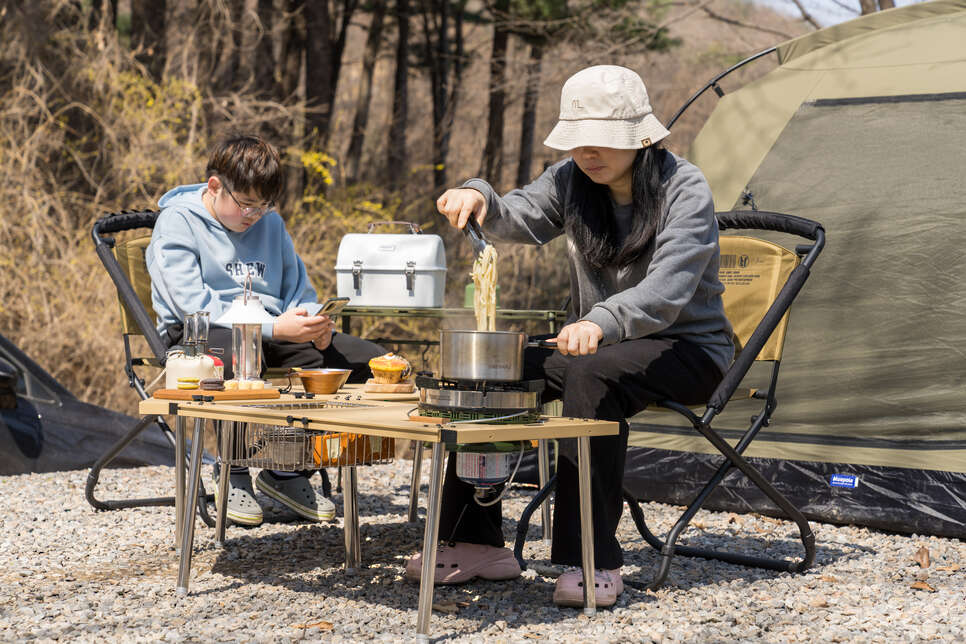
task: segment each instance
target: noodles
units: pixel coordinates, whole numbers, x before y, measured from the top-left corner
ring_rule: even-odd
[[[471,274],[473,280],[475,293],[474,298],[474,308],[478,331],[495,331],[496,292],[497,274],[497,253],[493,245],[487,244],[484,249],[475,260]]]

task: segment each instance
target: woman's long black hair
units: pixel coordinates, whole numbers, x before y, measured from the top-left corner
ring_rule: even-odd
[[[663,209],[665,196],[661,176],[666,153],[663,148],[653,145],[638,151],[632,166],[632,205],[633,217],[632,226],[625,240],[619,239],[609,187],[594,182],[576,166],[573,173],[570,200],[565,212],[565,230],[590,265],[596,269],[615,264],[619,267],[627,266],[643,255],[652,241]]]

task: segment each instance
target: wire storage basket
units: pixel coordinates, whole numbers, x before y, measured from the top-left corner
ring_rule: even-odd
[[[219,459],[231,465],[293,471],[310,468],[387,464],[392,462],[394,454],[394,439],[339,431],[328,431],[309,429],[292,425],[284,425],[245,423],[226,423],[221,431],[234,431],[232,450],[226,458]],[[262,408],[285,410],[303,410],[339,407],[366,407],[370,405],[332,401],[314,401],[306,402],[266,403],[251,406]]]
[[[234,432],[233,450],[228,460],[231,465],[294,471],[304,469],[309,466],[309,455],[308,451],[309,441],[307,432],[301,427],[269,425],[249,423],[237,423]]]

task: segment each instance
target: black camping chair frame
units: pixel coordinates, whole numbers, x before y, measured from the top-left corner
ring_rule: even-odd
[[[143,400],[149,398],[143,378],[137,374],[135,367],[142,366],[164,367],[167,348],[156,328],[154,323],[113,253],[115,241],[111,234],[138,229],[153,229],[159,212],[150,210],[137,211],[125,211],[108,215],[97,220],[92,227],[92,237],[98,257],[112,279],[119,297],[131,313],[153,356],[146,357],[133,357],[129,334],[123,334],[125,354],[125,369],[129,384]],[[96,498],[94,492],[102,469],[110,463],[120,452],[146,428],[153,424],[160,429],[174,449],[176,442],[174,433],[161,415],[144,417],[126,434],[113,445],[92,467],[88,477],[85,492],[88,501],[96,510],[115,510],[125,508],[153,506],[175,506],[175,497],[162,497],[118,500],[101,500]],[[207,512],[206,502],[213,497],[206,494],[203,485],[199,489],[198,511],[203,521],[211,528],[216,524]]]
[[[646,542],[660,553],[657,573],[648,584],[625,579],[631,587],[657,589],[667,580],[673,555],[678,554],[779,571],[802,572],[813,563],[815,555],[815,538],[804,515],[750,464],[741,456],[762,428],[767,426],[777,405],[776,392],[780,360],[774,360],[768,391],[755,391],[751,397],[764,401],[761,411],[751,419],[751,423],[734,448],[710,427],[713,419],[722,412],[808,278],[811,268],[825,245],[825,233],[822,225],[807,219],[785,214],[761,211],[734,211],[716,214],[720,230],[746,230],[775,231],[799,236],[813,243],[795,247],[802,260],[793,270],[739,355],[711,397],[702,416],[695,414],[688,406],[669,400],[659,402],[658,406],[672,410],[687,418],[695,430],[705,437],[726,459],[682,514],[663,542],[649,530],[638,501],[625,490],[624,497],[636,526]],[[675,544],[677,539],[713,491],[733,468],[740,470],[797,525],[804,550],[804,556],[796,561],[767,558]],[[556,473],[526,507],[518,523],[514,553],[522,568],[527,568],[521,554],[531,515],[549,496],[556,485]]]

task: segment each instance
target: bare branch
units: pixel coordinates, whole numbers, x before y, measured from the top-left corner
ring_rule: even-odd
[[[713,11],[706,6],[700,7],[709,17],[722,22],[743,28],[755,30],[776,35],[786,39],[790,39],[794,36],[781,31],[747,23],[719,14]]]
[[[854,15],[859,16],[860,12],[855,6],[847,4],[841,0],[831,0],[832,3]]]
[[[799,10],[804,20],[814,27],[816,29],[820,29],[822,28],[817,22],[806,10],[802,4],[800,0],[790,0]]]
[[[660,24],[658,25],[658,29],[666,28],[672,24],[679,22],[691,16],[696,12],[701,10],[713,2],[715,0],[706,0],[696,5],[689,5],[685,2],[684,5],[690,7],[680,14],[669,18]],[[677,2],[674,6],[680,6]]]

